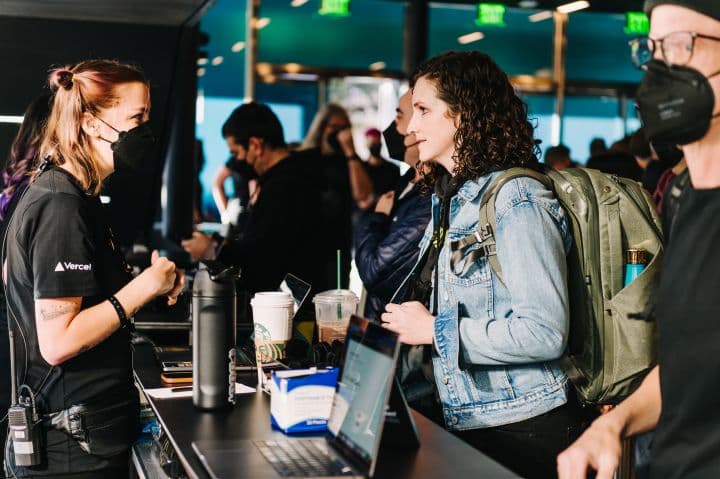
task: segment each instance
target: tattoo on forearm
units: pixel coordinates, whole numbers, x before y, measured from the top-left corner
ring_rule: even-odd
[[[78,312],[80,308],[79,304],[68,303],[64,303],[54,306],[42,306],[40,309],[40,316],[43,321],[49,321],[70,314]]]

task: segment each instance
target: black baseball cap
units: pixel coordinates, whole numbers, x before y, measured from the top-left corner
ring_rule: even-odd
[[[657,6],[666,4],[684,7],[720,21],[720,0],[646,0],[644,7],[645,12],[650,15],[653,8]]]

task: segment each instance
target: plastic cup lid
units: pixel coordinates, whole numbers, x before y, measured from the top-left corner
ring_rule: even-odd
[[[314,296],[313,301],[315,303],[329,303],[348,302],[352,302],[359,303],[359,299],[353,291],[345,289],[333,289],[335,290],[330,290],[319,293]]]

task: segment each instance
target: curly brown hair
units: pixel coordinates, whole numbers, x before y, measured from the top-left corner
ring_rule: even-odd
[[[438,98],[447,104],[450,115],[458,118],[458,128],[454,135],[455,147],[453,176],[460,184],[470,179],[474,179],[495,170],[518,166],[534,167],[538,165],[539,148],[534,139],[534,127],[528,119],[526,104],[517,96],[507,76],[489,56],[477,51],[447,52],[427,60],[420,65],[413,75],[410,83],[411,89],[421,77],[432,82],[437,90]],[[444,170],[434,163],[431,168],[420,168],[425,186],[430,187]]]

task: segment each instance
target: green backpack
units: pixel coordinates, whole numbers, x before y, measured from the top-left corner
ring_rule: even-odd
[[[501,268],[495,252],[494,230],[496,225],[495,200],[501,187],[513,178],[526,177],[536,179],[552,191],[569,216],[574,244],[568,256],[568,288],[570,303],[570,326],[568,346],[560,363],[575,387],[582,402],[588,404],[616,404],[633,392],[656,361],[655,322],[632,318],[647,309],[656,280],[659,276],[663,251],[660,223],[651,198],[637,182],[590,169],[572,168],[561,171],[549,170],[544,173],[525,168],[511,168],[501,173],[494,179],[481,199],[478,229],[473,234],[451,243],[453,269],[462,262],[466,268],[484,255],[499,278],[503,280]],[[649,262],[643,272],[624,288],[625,251],[629,248],[641,248],[647,250]]]

